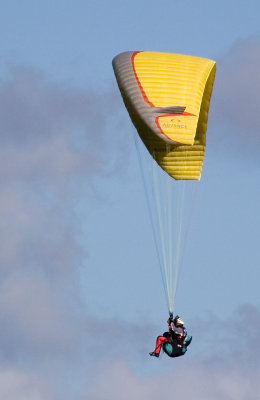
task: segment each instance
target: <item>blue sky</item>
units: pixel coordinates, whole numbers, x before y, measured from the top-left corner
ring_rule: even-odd
[[[156,399],[172,391],[186,400],[230,399],[234,400],[257,399],[260,373],[258,335],[260,326],[259,265],[260,186],[259,139],[260,2],[232,0],[211,2],[205,0],[176,2],[142,0],[129,2],[115,1],[11,1],[1,3],[0,26],[0,139],[1,185],[0,208],[1,227],[0,278],[0,396],[8,400],[65,400]],[[209,117],[206,155],[190,239],[187,247],[176,299],[176,310],[183,318],[194,339],[185,357],[174,361],[165,357],[151,360],[147,353],[152,350],[156,336],[166,329],[167,313],[133,138],[135,131],[120,96],[111,65],[112,57],[126,50],[148,50],[181,53],[211,58],[217,61],[217,72]]]

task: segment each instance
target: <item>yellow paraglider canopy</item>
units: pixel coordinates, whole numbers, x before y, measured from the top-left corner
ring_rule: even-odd
[[[172,177],[179,180],[200,180],[205,151],[208,114],[210,99],[215,75],[216,65],[214,61],[203,58],[176,54],[153,52],[124,52],[114,58],[113,65],[118,84],[125,103],[133,122],[136,127],[141,138],[151,154],[160,166]]]

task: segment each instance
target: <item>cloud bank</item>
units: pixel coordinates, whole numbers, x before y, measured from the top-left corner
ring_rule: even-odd
[[[256,161],[259,161],[258,152],[258,148],[260,144],[260,136],[259,132],[260,120],[259,107],[260,109],[260,79],[259,75],[260,61],[260,37],[250,38],[237,42],[228,53],[217,61],[217,72],[212,102],[212,122],[214,122],[216,139],[224,151],[228,151],[232,155],[236,155],[247,159],[252,158]]]
[[[7,399],[46,399],[71,398],[70,383],[79,375],[78,370],[87,351],[86,337],[97,322],[88,319],[80,295],[80,284],[79,267],[86,256],[86,249],[78,243],[82,228],[79,216],[75,211],[78,201],[87,194],[94,197],[97,191],[95,181],[100,178],[106,178],[117,171],[123,142],[111,115],[116,110],[116,101],[110,93],[96,95],[90,91],[84,91],[69,84],[53,82],[37,71],[21,67],[13,67],[0,83],[0,180],[1,184],[0,207],[1,228],[0,233],[0,321],[1,325],[0,340],[0,396]],[[113,135],[108,134],[113,127]]]

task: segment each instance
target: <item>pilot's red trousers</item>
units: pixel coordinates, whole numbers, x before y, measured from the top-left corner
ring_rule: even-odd
[[[165,342],[169,342],[169,338],[167,338],[163,336],[158,336],[157,339],[156,344],[155,353],[159,355],[162,347]]]

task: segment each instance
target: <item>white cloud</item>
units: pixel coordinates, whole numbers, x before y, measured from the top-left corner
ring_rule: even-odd
[[[208,400],[228,399],[237,400],[256,399],[259,392],[260,386],[257,377],[260,371],[258,370],[246,375],[234,362],[232,366],[223,364],[217,368],[211,365],[202,364],[200,361],[191,363],[187,358],[187,362],[180,362],[180,359],[173,359],[171,367],[168,362],[167,371],[162,367],[162,363],[166,360],[151,360],[151,362],[156,362],[158,365],[157,371],[148,375],[136,373],[133,369],[122,360],[113,362],[110,366],[97,375],[94,386],[90,389],[86,388],[84,399],[92,398],[94,400],[108,400],[119,398],[123,400],[142,399],[149,399],[154,400],[171,396],[175,398]]]
[[[219,143],[219,146],[226,156],[226,152],[232,155],[237,155],[241,158],[259,160],[258,153],[258,148],[260,144],[259,125],[260,127],[260,116],[259,112],[260,104],[260,78],[259,74],[260,64],[260,37],[238,41],[225,56],[218,60],[217,65],[217,71],[215,85],[213,93],[211,112],[213,123],[210,130],[215,131],[212,140]]]
[[[47,184],[51,184],[55,179],[74,179],[78,176],[90,177],[91,174],[107,174],[112,171],[116,172],[115,164],[119,163],[121,151],[118,151],[118,158],[114,159],[117,152],[112,152],[113,147],[120,150],[124,140],[117,128],[118,121],[111,124],[111,116],[116,113],[117,98],[110,93],[97,95],[89,91],[84,91],[65,83],[56,83],[48,80],[40,73],[30,69],[17,67],[10,71],[10,76],[0,86],[0,121],[1,141],[0,180],[21,179],[48,180]],[[112,127],[112,134],[107,131]]]
[[[94,177],[107,176],[112,173],[122,174],[115,167],[121,158],[113,148],[119,149],[122,144],[120,133],[115,128],[113,136],[108,137],[107,129],[113,125],[110,114],[116,103],[110,93],[98,96],[71,86],[48,81],[42,74],[27,69],[16,68],[11,71],[9,78],[0,84],[0,178],[1,185],[0,206],[0,320],[1,324],[0,341],[0,360],[2,369],[0,373],[0,397],[10,400],[23,398],[36,400],[56,398],[55,393],[60,385],[63,399],[70,398],[69,390],[78,378],[82,363],[89,366],[91,357],[86,356],[97,343],[102,341],[102,334],[98,332],[91,336],[94,325],[99,326],[98,322],[90,320],[81,302],[79,267],[87,251],[80,244],[81,223],[75,209],[79,200],[86,194],[86,190],[94,181]]]
[[[50,388],[48,387],[49,383],[45,380],[43,376],[40,376],[35,373],[30,373],[16,369],[0,368],[0,398],[7,400],[47,400],[54,400],[55,398],[51,392]]]
[[[219,117],[226,119],[236,127],[246,130],[245,134],[256,134],[260,119],[259,112],[260,100],[259,98],[260,84],[259,70],[260,66],[260,38],[253,38],[241,41],[234,45],[228,54],[219,61],[219,67],[217,79],[216,91]]]

